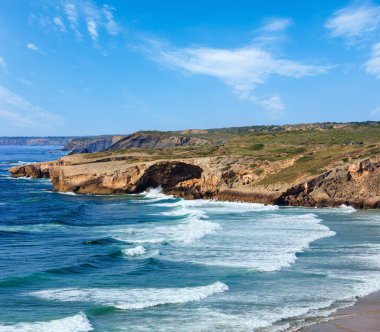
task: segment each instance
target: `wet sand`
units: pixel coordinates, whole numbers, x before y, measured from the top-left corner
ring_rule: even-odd
[[[380,292],[376,292],[366,297],[359,299],[353,306],[339,310],[330,317],[330,320],[302,329],[301,332],[380,332]]]

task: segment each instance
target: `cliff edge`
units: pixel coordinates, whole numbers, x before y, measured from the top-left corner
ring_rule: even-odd
[[[273,163],[265,169],[260,174],[250,167],[253,161],[248,157],[212,157],[134,162],[136,156],[120,154],[111,158],[100,158],[86,159],[80,155],[64,157],[56,161],[18,166],[10,169],[10,173],[15,177],[50,178],[55,191],[72,192],[82,194],[106,194],[139,193],[149,188],[162,187],[164,193],[172,194],[188,199],[202,198],[293,206],[321,207],[347,205],[357,208],[380,208],[380,157],[368,158],[333,168],[316,176],[308,176],[290,183],[265,183],[264,179],[269,175],[278,172],[292,164],[295,160]]]

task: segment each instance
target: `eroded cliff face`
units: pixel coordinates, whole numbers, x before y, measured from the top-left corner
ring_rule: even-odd
[[[116,156],[111,158],[87,160],[78,155],[66,157],[54,162],[25,165],[11,168],[10,171],[13,177],[26,176],[35,178],[42,177],[49,177],[56,191],[70,191],[82,194],[99,194],[136,193],[144,191],[148,188],[161,186],[164,192],[190,199],[199,198],[210,198],[222,200],[254,202],[269,204],[304,206],[337,206],[345,204],[358,208],[380,208],[380,157],[368,159],[335,168],[321,174],[297,180],[294,184],[282,183],[261,184],[266,175],[275,173],[292,164],[294,160],[274,162],[269,165],[260,165],[262,172],[258,173],[252,169],[252,158],[246,157],[209,157],[178,160],[159,160],[147,162],[131,162],[128,157]]]
[[[283,205],[320,206],[338,206],[344,204],[352,206],[356,208],[380,208],[380,158],[366,159],[353,164],[331,170],[304,183],[299,184],[290,188],[279,197],[275,203]]]
[[[19,177],[40,178],[50,178],[50,168],[58,162],[54,162],[39,163],[29,164],[10,168],[10,172],[13,177]]]
[[[182,136],[164,135],[162,134],[158,135],[140,132],[136,132],[119,140],[112,145],[106,150],[114,150],[112,151],[128,148],[163,148],[185,146],[198,146],[207,144],[211,144],[209,140],[194,137],[186,136]]]

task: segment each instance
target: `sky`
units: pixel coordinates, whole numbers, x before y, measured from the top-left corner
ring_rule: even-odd
[[[0,136],[30,136],[126,134],[139,130],[180,130],[184,129],[334,121],[338,122],[380,120],[380,1],[314,0],[187,0],[0,0]]]

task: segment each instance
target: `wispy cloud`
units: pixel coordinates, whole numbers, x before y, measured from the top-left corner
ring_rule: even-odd
[[[76,38],[80,40],[82,37],[82,36],[78,29],[78,16],[77,9],[75,5],[75,4],[70,3],[66,3],[64,6],[64,11],[69,22],[69,24],[74,33],[76,37]]]
[[[22,97],[3,86],[0,86],[0,117],[6,120],[13,125],[20,127],[34,128],[43,127],[53,127],[63,123],[63,117],[50,113],[39,107],[32,104]]]
[[[326,22],[325,27],[331,32],[331,36],[344,38],[348,44],[356,43],[364,36],[374,32],[380,28],[380,6],[377,6],[370,2],[356,2],[335,12],[330,19]]]
[[[61,17],[59,16],[57,16],[53,18],[53,23],[58,27],[61,32],[66,32],[66,27]]]
[[[90,17],[87,17],[87,26],[88,32],[91,38],[94,42],[96,42],[98,38],[97,25],[94,19]]]
[[[25,79],[21,78],[19,78],[19,81],[24,84],[28,86],[33,87],[34,85],[33,83]]]
[[[319,75],[327,72],[331,67],[327,66],[306,64],[301,62],[278,57],[274,54],[255,45],[250,45],[246,47],[234,49],[222,49],[206,47],[200,47],[178,48],[153,40],[149,40],[149,54],[150,58],[175,70],[180,70],[187,73],[205,75],[214,77],[225,83],[240,99],[250,101],[260,105],[271,111],[282,112],[285,107],[279,95],[275,95],[267,99],[263,99],[259,98],[252,93],[257,86],[264,84],[272,77],[282,77],[298,79],[303,77]]]
[[[291,19],[287,18],[272,18],[265,23],[261,30],[264,31],[271,32],[275,32],[282,31],[286,29],[293,24],[293,21]]]
[[[380,42],[373,46],[371,57],[365,64],[364,67],[366,72],[371,75],[377,78],[378,79],[380,79]]]
[[[102,32],[111,36],[116,36],[121,31],[121,27],[116,21],[114,17],[114,8],[106,4],[100,6],[92,1],[82,1],[72,0],[66,2],[61,10],[59,6],[57,11],[59,11],[53,19],[54,24],[58,26],[61,32],[65,32],[71,30],[74,34],[77,40],[83,40],[83,36],[88,35],[96,46]],[[65,25],[65,19],[69,23]],[[66,28],[67,25],[69,29]]]
[[[120,29],[119,25],[116,22],[113,14],[114,8],[107,5],[103,5],[103,9],[102,9],[105,16],[106,20],[105,26],[107,30],[110,35],[116,35],[119,33]]]
[[[372,49],[369,55],[369,59],[363,66],[366,73],[380,79],[380,42],[374,43],[377,38],[378,41],[378,34],[380,30],[380,6],[375,4],[371,1],[357,1],[335,12],[330,19],[326,22],[325,27],[329,30],[332,37],[338,37],[343,39],[348,46],[359,46],[362,48],[369,48],[372,44]]]
[[[277,95],[274,95],[268,98],[260,98],[252,96],[251,95],[250,101],[256,103],[260,105],[265,109],[266,109],[271,116],[275,118],[283,114],[285,111],[286,106],[281,96]]]
[[[45,52],[41,50],[38,46],[33,43],[29,43],[25,46],[29,49],[36,52],[43,54],[45,54]]]
[[[6,72],[7,68],[6,62],[3,57],[0,56],[0,71],[5,72]]]

